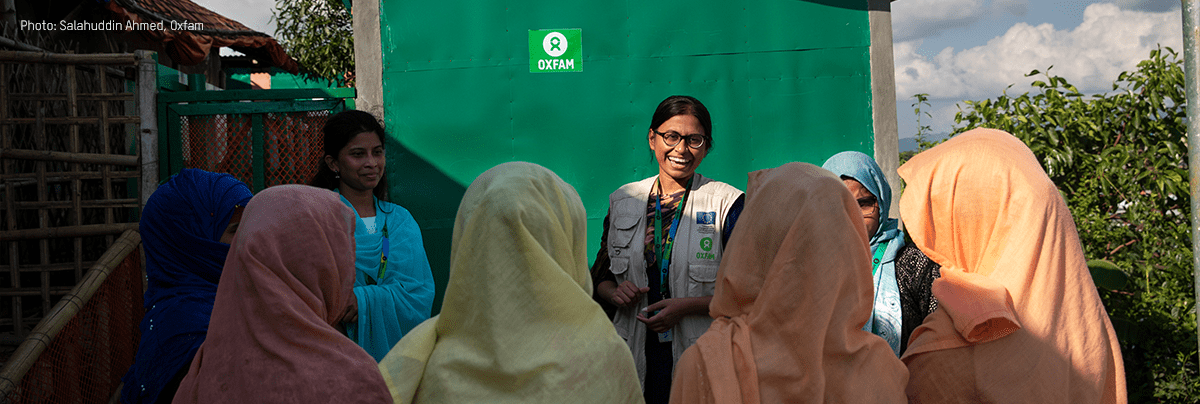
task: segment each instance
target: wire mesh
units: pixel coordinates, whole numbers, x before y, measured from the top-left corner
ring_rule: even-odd
[[[18,384],[18,388],[6,397],[8,403],[107,403],[134,359],[140,335],[138,325],[144,314],[141,275],[142,271],[139,253],[135,247],[118,265],[94,294],[51,342]]]

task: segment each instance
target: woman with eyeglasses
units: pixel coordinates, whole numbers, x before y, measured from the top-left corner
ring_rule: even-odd
[[[616,309],[613,321],[618,333],[631,349],[647,403],[668,403],[673,366],[685,349],[693,344],[712,322],[707,312],[723,250],[744,204],[744,193],[732,186],[702,176],[695,172],[712,147],[711,120],[707,108],[693,96],[670,96],[658,105],[647,132],[648,145],[658,165],[658,175],[623,186],[610,195],[610,205],[600,249],[592,268],[596,299]]]
[[[871,318],[862,329],[883,338],[898,357],[907,347],[908,337],[930,312],[937,308],[937,301],[930,290],[933,280],[938,277],[939,265],[931,260],[912,244],[906,244],[899,220],[888,217],[893,195],[889,183],[877,163],[868,155],[853,150],[835,154],[823,164],[823,168],[839,176],[857,201],[869,239],[870,252],[872,256],[872,281],[875,293]]]
[[[376,361],[381,360],[395,343],[414,327],[430,317],[434,293],[434,283],[418,224],[406,209],[385,200],[387,194],[386,159],[384,148],[385,131],[373,116],[363,111],[348,110],[331,117],[324,126],[324,154],[317,173],[309,184],[337,192],[343,204],[352,208],[356,215],[354,234],[357,255],[354,293],[357,298],[357,311],[343,320],[348,336],[366,350]]]

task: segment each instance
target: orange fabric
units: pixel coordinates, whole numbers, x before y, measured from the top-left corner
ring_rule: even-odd
[[[355,299],[352,289],[355,275],[353,237],[354,213],[340,201],[335,192],[296,184],[271,187],[249,200],[218,286],[208,336],[198,351],[176,395],[174,403],[252,402],[371,403],[390,402],[390,396],[373,358],[333,327]]]
[[[1006,132],[976,128],[917,155],[898,170],[907,185],[900,202],[901,216],[916,246],[941,266],[941,277],[932,286],[940,306],[913,333],[903,359],[912,374],[907,389],[911,402],[1033,402],[1122,403],[1127,400],[1121,355],[1116,336],[1088,271],[1076,229],[1065,202],[1030,150],[1019,140]]]
[[[671,403],[708,403],[903,402],[907,371],[884,340],[861,329],[870,316],[873,292],[867,237],[857,203],[837,176],[808,163],[791,163],[780,167],[750,173],[745,209],[729,241],[718,275],[709,314],[716,319],[705,334],[685,352],[676,366]]]

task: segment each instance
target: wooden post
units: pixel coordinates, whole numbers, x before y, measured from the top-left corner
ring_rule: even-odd
[[[68,117],[80,117],[78,105],[78,73],[75,65],[70,64],[65,66],[68,84],[67,91]],[[81,200],[82,196],[82,180],[76,175],[71,183],[71,198],[73,210],[73,224],[78,226],[83,224]],[[76,237],[73,241],[74,247],[74,261],[76,265],[74,281],[78,281],[81,277],[82,271],[82,239]],[[69,126],[70,145],[69,150],[73,153],[81,153],[80,133],[78,124],[73,124]],[[48,297],[43,303],[43,313],[47,313],[49,309],[49,301]],[[70,168],[74,172],[80,172],[80,163],[73,163]],[[48,277],[42,281],[48,284]],[[68,51],[67,54],[73,54],[73,51]],[[47,274],[48,270],[42,273]]]
[[[135,52],[137,56],[138,72],[137,84],[138,90],[138,114],[141,119],[138,151],[141,162],[141,180],[139,190],[142,208],[151,194],[156,190],[158,184],[159,162],[157,98],[157,63],[153,57],[154,53],[150,51],[140,50]]]

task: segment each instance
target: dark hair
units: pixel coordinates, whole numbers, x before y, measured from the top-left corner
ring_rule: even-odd
[[[312,186],[334,190],[339,188],[340,180],[325,162],[325,156],[331,156],[336,160],[341,150],[349,143],[352,138],[361,133],[372,132],[379,136],[380,143],[386,145],[386,133],[377,119],[367,112],[356,110],[347,110],[330,117],[322,129],[323,135],[323,154],[318,160],[318,170],[308,184]],[[385,168],[378,184],[372,191],[375,197],[381,200],[387,200],[387,177]]]
[[[704,129],[705,149],[710,151],[713,146],[711,117],[708,110],[700,101],[693,97],[684,95],[673,95],[665,99],[659,104],[652,117],[650,129],[655,130],[665,122],[675,116],[682,115],[691,115],[696,118]]]

